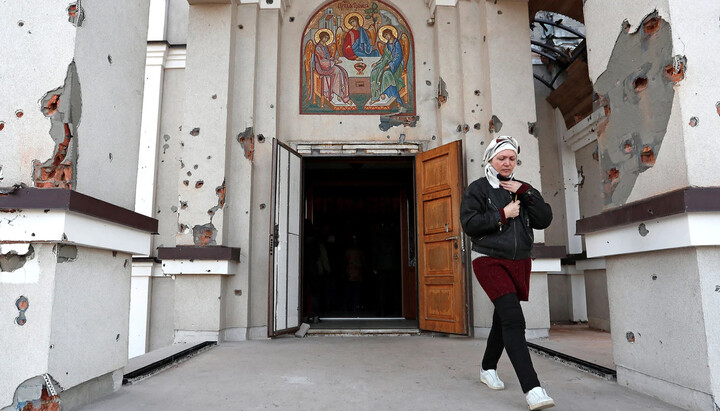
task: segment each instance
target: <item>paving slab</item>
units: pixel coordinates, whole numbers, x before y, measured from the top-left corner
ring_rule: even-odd
[[[491,391],[479,381],[479,371],[485,340],[481,339],[416,336],[385,337],[381,336],[351,337],[330,337],[324,336],[225,343],[137,384],[124,386],[117,392],[81,409],[84,410],[134,410],[138,409],[177,410],[231,409],[236,410],[452,410],[527,410],[525,400],[508,358],[504,354],[498,366],[499,376],[507,383],[504,391]],[[556,410],[673,410],[677,408],[595,376],[533,354],[533,359],[542,384],[557,403]]]

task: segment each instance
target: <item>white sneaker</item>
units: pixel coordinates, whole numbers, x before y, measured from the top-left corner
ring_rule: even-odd
[[[529,410],[540,410],[550,408],[555,405],[554,401],[547,393],[543,388],[538,386],[529,391],[526,395],[526,400],[528,404]]]
[[[490,389],[497,390],[501,390],[505,387],[503,382],[499,378],[496,370],[485,370],[481,369],[481,382],[485,383]]]

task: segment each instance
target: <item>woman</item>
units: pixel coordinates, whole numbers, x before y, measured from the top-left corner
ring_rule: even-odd
[[[504,388],[504,384],[498,377],[496,367],[504,348],[507,352],[526,398],[530,411],[554,407],[554,402],[540,385],[530,357],[525,338],[525,321],[519,301],[528,301],[531,265],[530,252],[534,240],[533,229],[546,229],[552,220],[552,212],[538,191],[528,184],[514,179],[514,171],[520,149],[516,140],[508,136],[502,136],[493,140],[484,152],[485,176],[472,183],[464,193],[461,208],[461,219],[464,230],[472,239],[473,270],[479,282],[495,306],[493,321],[482,362],[481,381],[492,389],[499,390]]]
[[[387,42],[380,60],[375,63],[371,66],[371,98],[370,103],[372,104],[380,100],[385,100],[388,96],[396,98],[400,105],[404,104],[398,92],[405,86],[402,80],[403,62],[403,56],[402,47],[397,39],[394,31],[390,28],[385,28],[381,34],[382,38]]]

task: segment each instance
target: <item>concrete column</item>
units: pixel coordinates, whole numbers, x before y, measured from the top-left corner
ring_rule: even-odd
[[[464,103],[463,92],[463,67],[461,58],[460,21],[458,9],[455,1],[436,5],[434,16],[435,48],[435,64],[437,76],[438,92],[437,128],[438,136],[435,142],[437,146],[463,138],[464,111],[463,107]]]
[[[577,322],[588,321],[586,292],[585,283],[585,277],[584,273],[570,274],[570,283],[572,300],[571,321]]]
[[[599,129],[599,149],[601,170],[604,180],[605,211],[601,215],[578,221],[578,229],[585,233],[588,256],[606,257],[613,348],[619,383],[688,409],[717,409],[720,395],[720,295],[717,290],[720,279],[716,266],[720,261],[720,239],[716,228],[720,220],[719,194],[720,166],[712,149],[718,142],[715,131],[720,127],[717,105],[720,86],[712,80],[720,59],[707,51],[707,45],[720,42],[720,32],[706,28],[716,27],[720,4],[698,1],[659,0],[642,3],[588,0],[584,5],[590,74],[609,118]]]
[[[0,249],[0,363],[0,408],[22,409],[28,402],[39,401],[45,392],[47,401],[65,409],[77,408],[119,388],[127,358],[131,254],[150,252],[150,233],[157,230],[157,221],[133,212],[140,136],[140,126],[149,0],[139,0],[130,7],[120,2],[45,2],[41,5],[25,3],[13,4],[4,14],[7,56],[0,65],[0,137],[4,147],[0,152],[0,234],[3,243]]]
[[[179,173],[179,199],[177,245],[195,245],[200,246],[224,244],[226,233],[224,229],[225,182],[226,178],[228,141],[232,135],[229,122],[230,109],[232,102],[232,70],[234,62],[233,31],[235,16],[235,6],[230,4],[203,4],[195,5],[191,3],[190,8],[185,76],[186,90],[185,114],[183,120],[181,158]]]
[[[274,108],[277,104],[278,88],[277,68],[279,59],[280,9],[271,9],[260,7],[257,18],[257,30],[256,41],[254,108],[254,130],[256,140],[254,158],[254,167],[265,170],[270,170],[272,166],[272,139],[277,137],[277,115]],[[251,290],[251,307],[250,316],[251,326],[261,332],[263,327],[267,327],[269,235],[270,213],[272,208],[271,201],[271,173],[267,173],[254,173],[252,183],[251,233],[252,237],[250,286]]]
[[[225,216],[227,178],[230,168],[230,143],[234,135],[231,126],[231,112],[233,104],[233,79],[235,63],[235,32],[237,9],[236,3],[229,0],[223,4],[210,4],[200,1],[190,1],[185,82],[186,99],[181,138],[179,173],[178,231],[175,248],[160,248],[158,256],[162,259],[163,273],[175,277],[175,308],[174,313],[175,343],[197,340],[222,340],[221,332],[226,328],[226,307],[237,303],[225,293],[230,279],[237,273],[238,249],[227,247],[230,222]],[[228,190],[243,190],[240,186]]]
[[[128,358],[132,358],[146,353],[148,349],[150,312],[152,289],[152,274],[154,267],[157,265],[152,259],[148,261],[133,261],[132,268],[130,299],[129,336]]]
[[[230,279],[224,298],[233,303],[227,305],[226,318],[226,329],[222,338],[226,340],[242,340],[259,335],[263,338],[267,336],[264,321],[253,326],[249,322],[250,277],[251,233],[251,214],[260,210],[252,205],[252,191],[255,148],[258,143],[255,135],[253,114],[255,105],[255,77],[257,34],[258,4],[239,4],[236,25],[233,29],[235,36],[235,53],[237,61],[242,61],[242,64],[235,64],[234,70],[233,93],[236,97],[233,103],[231,116],[234,137],[230,144],[230,157],[233,165],[227,181],[228,187],[237,187],[228,191],[226,199],[226,216],[235,228],[228,231],[228,245],[241,248],[237,275]]]

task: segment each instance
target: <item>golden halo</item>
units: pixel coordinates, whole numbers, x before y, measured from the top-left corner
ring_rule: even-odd
[[[378,31],[378,35],[379,39],[384,43],[387,43],[387,41],[382,34],[386,29],[390,29],[392,31],[395,38],[398,38],[398,32],[396,28],[394,26],[390,25],[386,25],[381,27]]]
[[[358,18],[358,24],[361,28],[364,24],[364,17],[359,13],[355,12],[351,12],[346,15],[343,20],[345,28],[349,30],[353,28],[349,23],[349,21],[350,17],[355,16]]]
[[[329,38],[325,45],[328,45],[332,43],[334,38],[334,35],[332,31],[328,29],[321,29],[316,32],[314,37],[315,39],[316,44],[317,44],[321,43],[320,36],[321,33],[326,32],[329,34]]]

